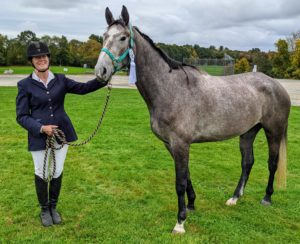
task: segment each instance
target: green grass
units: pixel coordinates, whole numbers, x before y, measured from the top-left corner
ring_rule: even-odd
[[[94,73],[94,69],[88,68],[75,67],[63,66],[51,66],[51,70],[56,73],[76,74],[92,74]],[[28,74],[32,73],[33,69],[33,67],[31,66],[6,66],[8,67],[3,66],[1,67],[0,68],[0,74],[3,74],[5,70],[11,69],[14,71],[13,74]],[[68,69],[68,71],[64,71],[64,67]]]
[[[57,73],[61,73],[77,75],[84,74],[94,74],[94,69],[88,68],[75,67],[63,66],[51,66],[51,71]],[[32,73],[34,67],[30,66],[0,66],[0,75],[4,73],[5,70],[11,69],[14,71],[13,74],[28,74]],[[207,72],[211,75],[218,75],[216,76],[224,75],[224,67],[222,66],[213,65],[209,66],[201,66],[200,68]],[[127,75],[127,72],[123,71],[118,71],[117,74],[120,75]],[[68,71],[64,71],[64,67],[68,69]]]
[[[171,158],[161,142],[150,131],[148,110],[137,90],[114,89],[106,116],[100,132],[92,142],[81,148],[70,148],[65,164],[63,186],[58,208],[63,215],[63,225],[46,228],[41,227],[38,216],[39,212],[33,179],[34,170],[31,155],[27,151],[26,132],[15,123],[15,97],[17,90],[13,87],[0,87],[0,151],[1,155],[0,166],[0,242],[61,243],[200,243],[300,243],[300,206],[299,202],[300,184],[300,152],[299,148],[300,134],[300,107],[292,107],[289,124],[288,165],[287,190],[275,190],[272,207],[264,207],[258,203],[264,195],[268,175],[267,164],[267,148],[264,133],[259,133],[255,143],[255,154],[256,160],[244,195],[235,207],[225,207],[225,202],[232,194],[240,174],[240,159],[238,138],[223,142],[196,144],[192,145],[190,157],[190,171],[197,196],[195,212],[189,214],[185,225],[187,233],[181,236],[169,234],[176,222],[177,204],[174,181],[174,166]],[[86,138],[93,129],[101,112],[106,90],[102,90],[83,96],[67,95],[65,107],[73,122],[80,139]]]
[[[51,66],[51,71],[57,73],[71,74],[75,75],[86,74],[94,74],[94,69],[88,68],[75,67],[65,66]],[[13,74],[28,74],[32,73],[33,69],[32,66],[0,66],[0,75],[4,73],[5,70],[11,69],[14,71]],[[210,65],[208,66],[202,66],[199,68],[205,71],[211,75],[218,76],[224,75],[224,66]],[[127,72],[123,71],[119,71],[118,70],[117,75],[127,75]],[[68,69],[68,71],[64,71],[64,67]]]
[[[51,66],[50,68],[52,72],[57,73],[71,74],[75,75],[86,74],[94,74],[94,69],[92,68],[73,67],[67,66]],[[13,74],[29,74],[33,72],[33,67],[31,66],[0,66],[0,74],[3,74],[5,70],[7,70],[11,69],[14,71]],[[121,75],[126,75],[126,73],[122,71],[120,71],[116,74]],[[64,67],[68,69],[68,71],[64,71]]]
[[[200,70],[201,69],[207,72],[208,74],[216,76],[220,76],[224,75],[224,66],[212,65],[207,65],[209,66],[205,65],[207,66],[200,66]]]

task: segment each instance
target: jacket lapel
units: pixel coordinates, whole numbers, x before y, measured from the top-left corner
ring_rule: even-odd
[[[40,82],[35,80],[32,78],[32,74],[28,77],[30,77],[33,84],[36,85],[45,90],[50,90],[53,86],[57,78],[55,74],[55,78],[51,80],[48,84],[47,88]]]
[[[40,83],[42,82],[37,81],[32,78],[32,75],[28,76],[30,77],[32,83],[37,86],[45,90],[47,90],[45,86],[43,85],[45,84]]]
[[[54,74],[55,78],[51,80],[48,84],[47,89],[50,90],[53,86],[55,83],[57,79],[56,74],[55,76]]]

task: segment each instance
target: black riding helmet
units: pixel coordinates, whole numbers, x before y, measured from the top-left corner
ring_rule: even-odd
[[[27,56],[28,60],[30,60],[34,57],[38,56],[47,55],[49,58],[50,56],[50,51],[47,45],[47,44],[44,43],[40,41],[34,41],[29,44],[27,48]]]

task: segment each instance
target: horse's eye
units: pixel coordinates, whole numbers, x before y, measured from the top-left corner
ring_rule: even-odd
[[[119,40],[121,41],[125,41],[126,39],[126,37],[124,36]]]

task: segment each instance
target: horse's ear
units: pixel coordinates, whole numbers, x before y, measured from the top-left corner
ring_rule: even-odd
[[[128,25],[129,21],[129,14],[127,8],[123,5],[122,9],[121,16],[126,25]]]
[[[108,7],[107,7],[105,11],[105,15],[106,19],[108,25],[111,25],[114,21],[113,15],[112,14]]]

